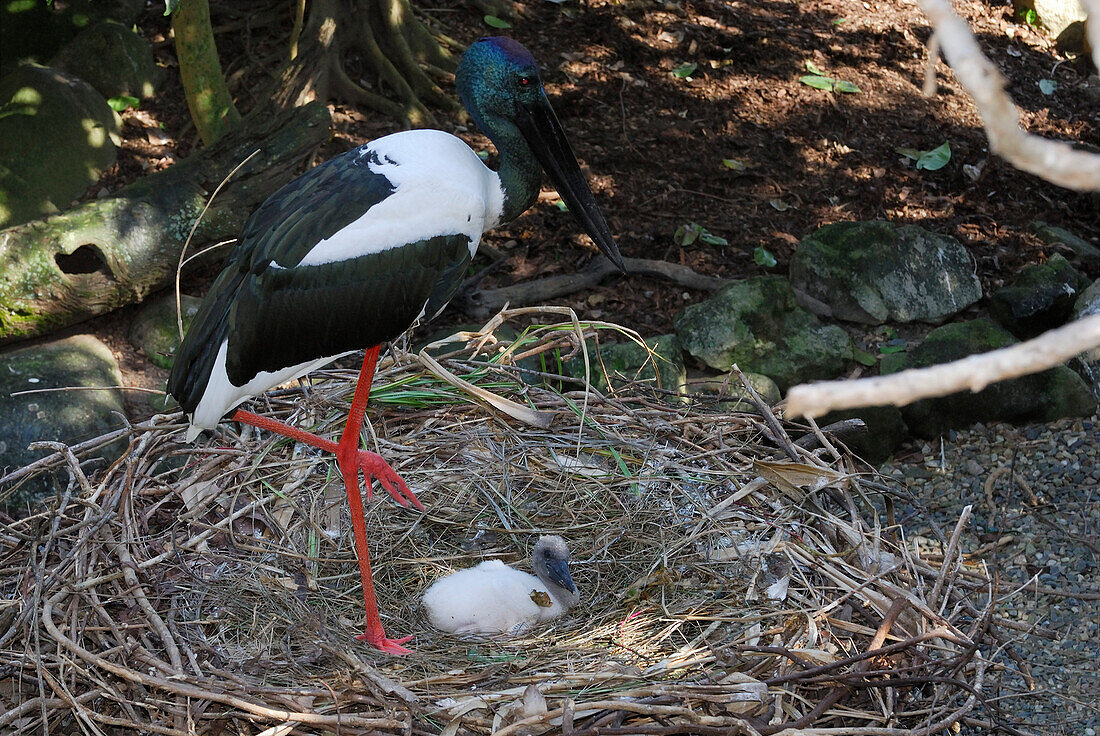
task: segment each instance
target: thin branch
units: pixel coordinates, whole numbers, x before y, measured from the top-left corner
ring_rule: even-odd
[[[518,305],[539,304],[592,287],[609,276],[620,272],[608,259],[598,257],[580,272],[553,276],[500,288],[482,291],[467,295],[464,300],[467,311],[478,314],[487,314],[497,312],[507,304]],[[628,274],[653,276],[669,280],[683,287],[701,290],[714,291],[728,284],[727,280],[700,274],[689,267],[664,261],[638,258],[623,258]]]
[[[1100,346],[1100,315],[1093,315],[1047,332],[1033,340],[951,362],[919,369],[911,369],[887,376],[871,377],[854,381],[838,380],[799,385],[791,388],[786,402],[790,416],[817,417],[831,410],[889,404],[904,406],[920,399],[950,395],[962,390],[979,391],[992,383],[1035,373],[1060,364],[1084,351]]]
[[[1005,80],[998,70],[983,54],[967,23],[954,13],[949,0],[921,0],[921,6],[934,28],[935,38],[959,80],[973,98],[989,137],[991,149],[1019,168],[1060,186],[1081,191],[1100,191],[1100,155],[1074,149],[1070,144],[1046,139],[1027,133],[1020,127],[1018,110],[1005,90]],[[1096,55],[1097,32],[1094,21],[1090,34]],[[1094,12],[1100,0],[1088,0],[1089,9]]]

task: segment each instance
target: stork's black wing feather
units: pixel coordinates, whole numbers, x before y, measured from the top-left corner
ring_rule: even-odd
[[[271,371],[391,340],[407,328],[429,300],[435,308],[427,314],[432,317],[451,297],[469,261],[469,239],[463,235],[444,236],[350,260],[304,267],[297,265],[313,247],[356,220],[395,191],[388,178],[372,171],[369,165],[381,163],[369,145],[355,149],[311,169],[273,194],[253,213],[177,351],[167,388],[187,413],[199,404],[222,342],[231,340],[227,369],[234,384],[243,385],[261,370]]]
[[[343,261],[267,271],[246,278],[229,316],[230,338],[227,365],[228,376],[235,385],[242,385],[262,370],[268,372],[392,340],[404,332],[435,298],[451,297],[470,259],[469,238],[465,235],[445,235]]]
[[[369,144],[343,154],[311,169],[270,196],[251,216],[242,233],[238,247],[230,257],[241,269],[257,273],[273,262],[284,267],[295,266],[318,243],[330,237],[364,215],[371,207],[390,196],[396,190],[388,178],[371,170],[369,164],[379,162],[377,155],[370,149]]]

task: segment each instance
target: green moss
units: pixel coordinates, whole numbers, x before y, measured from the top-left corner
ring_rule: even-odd
[[[688,308],[675,319],[675,327],[685,349],[711,367],[725,371],[735,363],[743,370],[755,371],[769,376],[784,388],[799,380],[833,377],[841,372],[852,351],[850,339],[840,327],[823,325],[816,317],[797,306],[793,290],[782,277],[768,276],[730,283],[710,299]]]
[[[962,391],[946,397],[922,400],[902,409],[906,422],[917,435],[932,437],[949,428],[965,426],[981,421],[1003,421],[1018,422],[1035,420],[1048,421],[1067,416],[1088,415],[1095,409],[1096,404],[1086,384],[1071,370],[1064,366],[1057,366],[1044,372],[993,384],[977,393]],[[904,367],[925,367],[957,360],[970,355],[1007,347],[1018,342],[1011,334],[988,319],[978,319],[944,326],[931,332],[921,344],[909,352]],[[883,361],[883,372],[896,367]]]
[[[975,353],[1006,347],[1018,342],[1011,334],[988,319],[981,318],[964,322],[954,323],[940,327],[930,332],[923,342],[909,353],[909,367],[924,367],[959,359]]]

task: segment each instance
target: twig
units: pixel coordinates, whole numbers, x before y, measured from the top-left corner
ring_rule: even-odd
[[[225,184],[246,164],[254,157],[260,153],[260,149],[256,149],[230,171],[219,183],[192,224],[188,234],[180,251],[179,259],[175,273],[174,288],[178,335],[181,341],[184,336],[184,332],[181,307],[181,289],[180,282],[182,268],[184,264],[187,249],[200,223]]]
[[[607,277],[619,273],[618,268],[604,258],[598,256],[583,270],[576,273],[549,277],[506,287],[476,292],[461,298],[469,312],[481,315],[487,315],[498,311],[508,304],[519,306],[544,303],[594,286]],[[685,287],[699,290],[714,291],[727,284],[728,280],[699,274],[689,267],[664,261],[633,258],[623,258],[628,274],[660,277]]]
[[[774,441],[781,447],[790,459],[797,462],[802,458],[796,447],[776,418],[773,410],[763,399],[737,365],[731,366],[731,372],[737,375],[749,399],[757,409],[767,425]]]
[[[787,408],[790,415],[816,417],[831,410],[889,404],[904,406],[920,399],[950,395],[962,390],[979,391],[992,383],[1038,372],[1062,363],[1080,353],[1100,345],[1100,315],[1093,315],[1047,332],[1032,340],[956,361],[918,369],[910,369],[886,376],[869,377],[852,381],[838,380],[799,385],[791,388],[787,398]]]
[[[969,520],[972,510],[972,505],[967,505],[962,510],[958,521],[944,553],[944,563],[941,569],[941,574],[937,579],[927,600],[928,606],[934,610],[945,580],[947,576],[956,565],[955,558],[960,538]],[[940,608],[941,612],[947,603],[946,599]],[[961,564],[961,558],[959,558],[959,564]]]
[[[209,700],[240,709],[255,716],[282,721],[296,720],[302,723],[333,726],[340,725],[367,727],[384,727],[400,725],[399,721],[386,717],[367,717],[351,714],[329,716],[316,713],[268,707],[229,693],[219,692],[178,681],[141,673],[119,665],[87,650],[62,633],[57,627],[53,617],[53,610],[57,603],[69,595],[69,591],[62,591],[51,597],[43,606],[42,621],[50,635],[60,644],[86,662],[112,673],[125,680],[197,700]]]
[[[1004,89],[1006,83],[998,69],[984,56],[967,23],[954,13],[949,0],[921,0],[920,5],[933,25],[936,37],[947,60],[963,85],[973,98],[980,113],[990,141],[990,147],[1016,167],[1060,186],[1081,191],[1100,191],[1100,155],[1073,148],[1070,144],[1046,139],[1027,133],[1020,128],[1018,110]],[[1096,1],[1089,2],[1094,16],[1092,25],[1096,25]],[[1098,35],[1094,28],[1090,36]]]

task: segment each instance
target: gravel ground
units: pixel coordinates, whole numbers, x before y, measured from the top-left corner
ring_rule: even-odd
[[[979,425],[932,443],[910,442],[882,470],[905,483],[923,504],[923,510],[909,506],[900,519],[909,534],[936,539],[928,514],[946,536],[951,534],[965,505],[973,504],[973,516],[961,543],[972,564],[984,561],[998,577],[1001,597],[998,607],[1000,616],[1049,630],[1055,638],[1021,633],[1013,646],[1031,666],[1036,688],[1028,693],[1018,672],[1005,673],[986,693],[1017,719],[1020,730],[1045,734],[1094,736],[1100,732],[1100,461],[1100,416],[1041,425]]]

